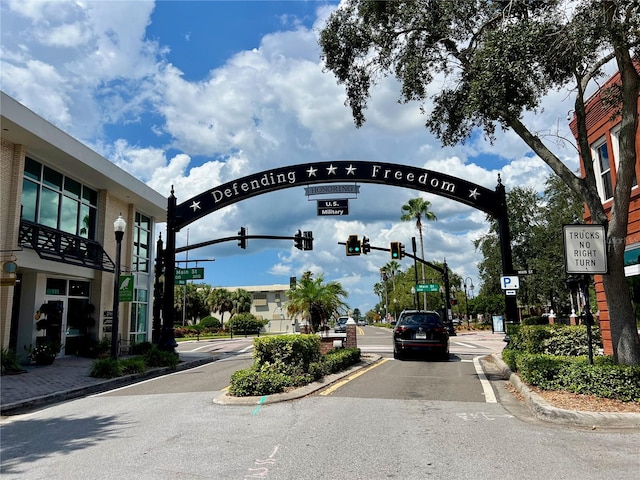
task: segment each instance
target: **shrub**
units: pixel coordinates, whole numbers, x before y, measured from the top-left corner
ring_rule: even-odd
[[[343,370],[360,361],[360,349],[356,348],[350,348],[346,349],[335,349],[326,354],[322,359],[325,366],[325,373],[334,373]]]
[[[522,325],[542,325],[549,324],[549,322],[548,317],[537,316],[533,316],[531,317],[523,318],[521,322]]]
[[[198,324],[204,328],[210,329],[213,331],[217,331],[221,326],[220,320],[212,316],[208,316],[201,319]]]
[[[588,355],[588,344],[587,327],[583,325],[578,326],[567,326],[555,329],[551,336],[543,340],[541,345],[543,353],[561,356],[575,356]],[[601,343],[601,336],[599,328],[595,327],[592,330],[592,351],[597,354]]]
[[[120,360],[120,365],[123,375],[126,375],[145,372],[148,369],[143,357],[132,357],[126,359]]]
[[[264,326],[265,322],[256,318],[253,314],[247,313],[241,313],[233,316],[230,320],[228,326],[235,334],[254,334],[259,333]]]
[[[516,350],[509,348],[505,348],[502,352],[501,356],[506,365],[514,372],[517,371],[516,362],[516,356],[518,352]]]
[[[110,358],[106,358],[98,359],[93,361],[92,366],[90,373],[90,376],[100,378],[113,378],[118,377],[123,375],[122,364],[117,360],[113,359],[109,357]]]
[[[318,362],[321,356],[320,351],[320,338],[316,335],[309,334],[305,335],[281,335],[254,339],[254,359],[259,367],[265,364],[274,365],[280,365],[284,373],[289,374],[296,374],[308,372],[309,366],[312,362]]]
[[[7,348],[2,348],[0,351],[0,357],[1,369],[0,374],[2,375],[15,373],[23,371],[22,370],[19,357],[14,351]]]
[[[144,342],[134,343],[131,346],[131,355],[143,355],[145,354],[153,348],[153,344],[151,342],[145,341]]]
[[[254,363],[251,368],[235,372],[232,376],[229,394],[235,396],[241,396],[264,395],[283,392],[288,388],[303,386],[328,374],[342,370],[360,361],[360,350],[356,348],[334,350],[324,356],[320,355],[320,338],[316,335],[281,335],[267,338],[258,338],[254,340]]]
[[[239,396],[267,395],[282,392],[290,383],[292,378],[282,373],[263,370],[254,365],[248,369],[240,370],[233,373],[231,377],[231,381],[229,391],[230,395]]]
[[[167,367],[176,368],[179,361],[179,355],[173,352],[166,351],[160,350],[157,346],[153,345],[143,356],[144,361],[148,367],[152,368],[159,367]]]

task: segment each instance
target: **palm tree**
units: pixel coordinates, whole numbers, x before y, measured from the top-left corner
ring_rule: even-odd
[[[410,199],[406,204],[401,207],[402,212],[401,219],[403,221],[411,221],[415,219],[416,223],[416,228],[418,229],[421,249],[421,255],[423,261],[424,259],[424,246],[422,226],[422,218],[428,221],[433,221],[437,220],[436,215],[430,211],[431,202],[419,197],[418,198]],[[425,265],[421,261],[421,279],[422,283],[425,283]],[[426,305],[426,291],[423,295],[423,305]]]
[[[224,325],[223,318],[225,312],[232,312],[233,308],[233,302],[231,293],[227,290],[223,288],[214,288],[210,293],[207,299],[207,302],[212,312],[216,312],[221,314],[221,319],[220,317],[221,327]]]
[[[249,291],[242,289],[238,289],[233,292],[232,296],[233,312],[234,314],[249,313],[251,308],[252,302],[252,295]]]
[[[343,301],[348,295],[340,283],[334,281],[332,282],[324,283],[324,278],[322,274],[318,275],[314,280],[312,272],[305,272],[295,288],[288,291],[288,297],[287,310],[290,316],[300,315],[308,317],[310,320],[312,332],[317,332],[323,321],[328,319],[332,313],[340,309],[347,309],[348,305]]]
[[[383,266],[380,270],[384,274],[391,278],[394,292],[395,290],[395,278],[397,273],[401,271],[401,266],[399,262],[392,260]]]

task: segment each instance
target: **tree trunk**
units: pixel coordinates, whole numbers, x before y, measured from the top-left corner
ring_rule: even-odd
[[[608,259],[610,274],[603,275],[603,286],[607,300],[614,357],[617,363],[625,365],[640,365],[640,340],[638,334],[634,312],[630,296],[630,292],[624,272],[624,258],[625,242],[615,242],[610,247]]]

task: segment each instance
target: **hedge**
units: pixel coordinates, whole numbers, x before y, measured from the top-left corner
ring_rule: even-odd
[[[597,328],[593,328],[593,337],[594,365],[590,364],[587,356],[588,346],[585,326],[548,325],[550,326],[522,326],[510,333],[510,342],[502,353],[502,358],[512,371],[517,373],[525,383],[546,390],[560,390],[626,401],[640,401],[640,366],[632,366],[616,365],[611,357],[599,355],[597,349],[600,339],[600,333]]]

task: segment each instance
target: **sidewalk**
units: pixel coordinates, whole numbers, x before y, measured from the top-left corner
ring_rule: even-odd
[[[190,353],[180,353],[180,362],[175,370],[168,368],[156,368],[140,374],[129,375],[112,379],[96,378],[89,376],[93,359],[73,356],[66,356],[56,359],[51,366],[24,366],[25,373],[10,375],[3,375],[0,379],[0,415],[14,415],[27,412],[36,408],[75,398],[81,397],[123,386],[176,371],[184,370],[214,361],[215,357],[209,354]]]

